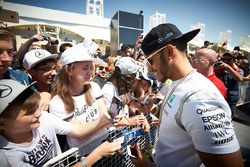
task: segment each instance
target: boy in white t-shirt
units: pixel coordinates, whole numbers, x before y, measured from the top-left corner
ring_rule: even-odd
[[[60,154],[61,152],[56,136],[56,134],[65,134],[73,136],[80,139],[85,137],[88,132],[94,132],[97,128],[92,128],[108,124],[108,122],[105,118],[99,121],[94,121],[90,124],[73,124],[62,120],[49,113],[40,110],[39,108],[40,94],[31,89],[31,86],[25,86],[13,80],[3,79],[0,82],[0,97],[1,101],[0,110],[0,150],[5,153],[11,166],[41,166],[50,159]],[[111,143],[105,142],[91,153],[84,159],[82,159],[82,164],[87,164],[87,166],[91,165],[97,161],[97,160],[106,155],[111,155],[115,153],[113,152],[121,147],[121,143]]]

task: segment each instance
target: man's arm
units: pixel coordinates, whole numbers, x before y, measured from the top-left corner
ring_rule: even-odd
[[[233,153],[225,154],[211,154],[198,151],[197,152],[198,154],[203,163],[206,167],[212,167],[216,166],[225,167],[242,167],[244,166],[241,154],[241,152],[239,151]]]

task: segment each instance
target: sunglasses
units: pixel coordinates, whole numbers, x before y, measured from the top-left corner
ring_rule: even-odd
[[[13,49],[8,49],[8,50],[0,48],[0,55],[4,53],[6,51],[9,56],[13,56],[14,49],[12,48]]]
[[[99,66],[99,70],[104,70],[105,68],[105,71],[108,71],[108,67]]]

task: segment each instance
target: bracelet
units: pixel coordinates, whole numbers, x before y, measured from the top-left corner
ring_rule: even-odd
[[[83,167],[87,167],[86,162],[83,156],[81,159],[81,166]]]

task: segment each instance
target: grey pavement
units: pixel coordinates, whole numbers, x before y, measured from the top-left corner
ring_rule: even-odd
[[[250,165],[250,126],[241,122],[233,121],[233,122],[235,129],[236,135],[238,139],[239,143],[241,147],[241,150],[244,161],[245,167],[249,167]]]

